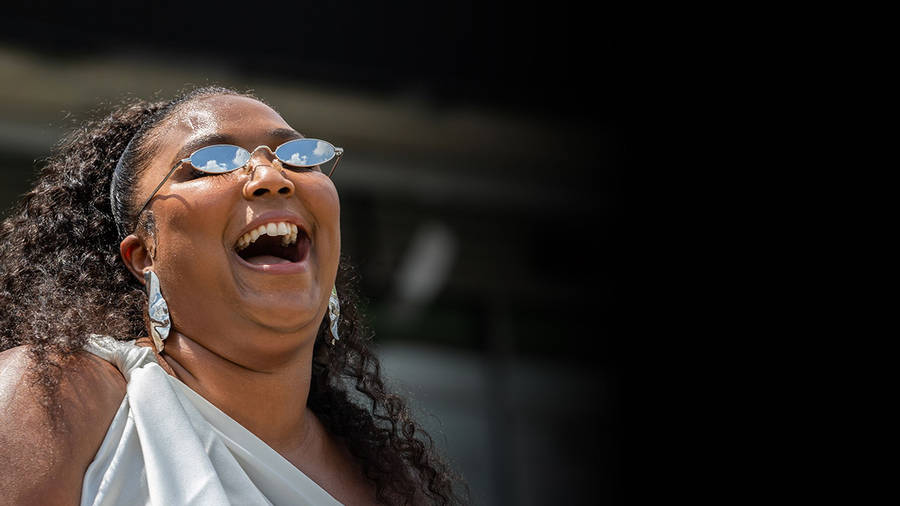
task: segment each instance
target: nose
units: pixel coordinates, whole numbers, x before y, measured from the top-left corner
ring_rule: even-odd
[[[292,196],[295,191],[295,187],[292,181],[285,176],[283,169],[277,161],[262,160],[257,163],[251,160],[250,173],[250,177],[244,186],[243,191],[244,198],[251,200],[268,195],[270,196],[279,195],[286,197]]]

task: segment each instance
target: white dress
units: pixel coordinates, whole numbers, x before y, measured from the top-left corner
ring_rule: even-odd
[[[180,381],[166,373],[158,364],[152,349],[102,336],[92,336],[86,350],[110,362],[121,371],[127,382],[127,392],[94,459],[85,473],[81,499],[81,506],[95,505],[340,505],[334,498],[260,439]]]

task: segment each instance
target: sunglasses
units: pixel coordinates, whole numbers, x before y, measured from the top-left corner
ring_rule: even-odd
[[[263,147],[274,155],[283,165],[296,168],[308,168],[318,166],[334,159],[334,163],[327,174],[330,178],[337,166],[343,153],[343,148],[333,146],[331,143],[317,139],[304,138],[291,140],[279,145],[274,151],[266,145],[257,146],[252,152],[238,146],[227,144],[220,144],[203,147],[195,151],[188,157],[180,160],[168,173],[155,189],[137,214],[138,216],[142,213],[158,191],[179,166],[188,162],[196,170],[211,174],[222,174],[232,172],[246,166],[255,152]]]

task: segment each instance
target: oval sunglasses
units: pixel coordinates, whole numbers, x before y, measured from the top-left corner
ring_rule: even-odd
[[[317,139],[304,138],[291,140],[279,145],[274,151],[266,145],[257,146],[252,152],[238,146],[227,144],[221,144],[206,146],[193,152],[189,157],[179,160],[158,185],[138,212],[137,217],[142,213],[158,191],[179,166],[185,163],[190,163],[193,168],[202,172],[213,174],[222,174],[234,171],[245,167],[257,150],[264,148],[274,155],[284,165],[296,168],[307,168],[320,165],[334,159],[334,163],[328,173],[328,178],[333,174],[343,154],[343,148],[333,146],[331,143]]]

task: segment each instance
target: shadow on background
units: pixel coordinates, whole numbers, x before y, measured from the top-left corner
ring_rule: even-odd
[[[334,180],[341,194],[343,251],[359,267],[370,318],[385,368],[396,387],[407,393],[438,444],[469,482],[475,504],[621,504],[619,455],[622,433],[619,423],[620,342],[626,337],[618,327],[620,179],[625,159],[618,49],[614,29],[621,20],[609,9],[587,14],[565,4],[517,3],[515,8],[464,2],[342,8],[332,1],[308,7],[268,8],[264,11],[186,10],[185,6],[90,3],[77,8],[37,2],[31,11],[11,13],[0,41],[0,203],[5,211],[28,187],[41,160],[66,130],[128,97],[165,98],[186,86],[218,84],[251,91],[273,105],[297,131],[344,146],[346,153]]]

